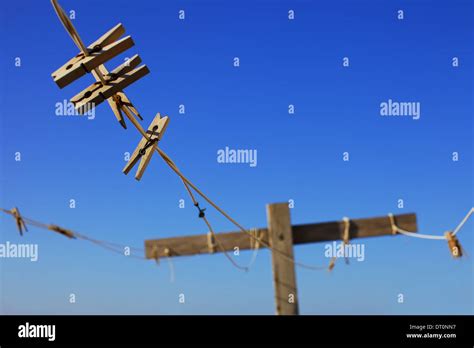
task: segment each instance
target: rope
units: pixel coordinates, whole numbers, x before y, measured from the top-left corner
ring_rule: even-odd
[[[219,241],[211,225],[205,216],[204,209],[200,208],[191,190],[191,188],[197,193],[219,212],[223,216],[243,232],[248,234],[251,238],[257,241],[273,251],[278,253],[291,262],[300,267],[313,270],[322,270],[326,267],[314,266],[295,261],[293,258],[279,250],[273,248],[267,243],[260,240],[242,226],[208,197],[186,177],[182,174],[178,168],[168,155],[156,145],[155,149],[172,170],[179,176],[183,183],[194,204],[199,210],[199,217],[203,219],[216,243],[221,250],[234,266],[243,270],[248,270],[248,267],[244,267],[237,264],[228,254]],[[54,8],[59,18],[75,43],[87,57],[89,53],[87,48],[83,43],[74,27],[56,0],[51,0]],[[389,215],[393,232],[419,238],[434,239],[444,239],[447,237],[441,236],[424,235],[402,230],[396,226],[392,214]],[[141,126],[132,115],[127,112],[125,107],[124,112],[137,129],[146,140],[151,141]],[[451,235],[454,236],[462,227],[474,210],[474,207]],[[106,84],[104,77],[97,67],[93,71],[102,84]],[[105,244],[104,242],[87,239],[92,242]],[[64,231],[58,231],[57,228],[55,231],[64,234]],[[72,235],[81,238],[76,233]],[[118,99],[113,98],[118,104]],[[52,229],[50,225],[48,229]]]
[[[225,217],[242,231],[253,237],[250,232],[245,229],[233,219],[223,210],[205,195],[191,182],[183,175],[181,173],[172,160],[159,148],[155,146],[155,149],[176,174],[180,177],[194,204],[198,203],[197,202],[190,188],[191,187],[203,198]],[[76,45],[78,46],[85,56],[89,56],[89,51],[80,38],[75,28],[58,3],[57,0],[51,0],[53,6],[60,20]],[[324,269],[324,267],[317,267],[297,262],[287,255],[278,250],[272,248],[266,243],[260,241],[263,245],[280,254],[294,264],[308,269],[319,270]],[[210,231],[213,235],[219,247],[226,256],[235,267],[245,270],[249,268],[240,266],[232,259],[222,247],[221,243],[218,240],[207,218],[203,218]],[[146,133],[141,126],[132,115],[128,112],[127,108],[122,109],[126,115],[145,139],[150,140]],[[95,68],[93,72],[100,81],[104,84],[107,84],[99,68]],[[114,101],[118,102],[118,100],[114,97]]]
[[[252,244],[251,247],[253,250],[252,255],[249,262],[247,266],[249,269],[254,264],[258,255],[258,252],[260,248],[260,239],[261,241],[260,234],[262,234],[257,232],[260,231],[256,228],[255,228],[251,230],[251,231],[256,239]],[[251,238],[250,241],[253,241]]]
[[[85,56],[89,56],[90,54],[88,49],[85,45],[81,39],[74,26],[61,7],[57,2],[57,0],[51,0],[51,2],[55,11],[66,30],[69,34],[73,41],[80,50]],[[105,78],[98,67],[93,69],[94,74],[98,79],[102,85],[106,84]],[[117,101],[116,96],[113,96],[115,102]]]
[[[444,234],[444,236],[437,235],[421,234],[403,230],[394,223],[393,214],[390,213],[389,216],[392,225],[392,229],[395,229],[396,231],[397,232],[410,237],[435,240],[446,240],[447,238]],[[462,228],[467,221],[474,212],[474,207],[473,207],[462,220],[454,230],[452,233],[452,236],[456,235]]]
[[[470,217],[474,212],[474,206],[466,215],[458,225],[453,231],[452,234],[453,236],[457,234],[461,229]]]
[[[168,262],[170,273],[170,283],[174,283],[175,278],[175,274],[174,267],[171,256],[171,253],[169,248],[167,248],[164,250]]]
[[[166,153],[158,147],[155,147],[155,149],[170,168],[179,176],[191,199],[194,205],[198,207],[200,216],[204,213],[201,209],[191,189],[191,187],[195,191],[212,206],[226,218],[243,232],[247,234],[252,238],[255,239],[251,232],[248,231],[233,219],[223,210],[211,200],[185,176],[181,172],[176,165]],[[219,248],[236,268],[243,270],[248,271],[248,267],[238,265],[222,246],[212,228],[212,227],[204,214],[203,219],[211,233],[212,233]],[[313,266],[298,262],[286,254],[276,249],[272,248],[269,244],[262,241],[258,241],[273,251],[278,253],[291,262],[301,267],[314,270],[322,270],[326,267]],[[125,112],[125,114],[139,132],[145,139],[149,140],[148,136],[143,128],[129,113]]]
[[[300,262],[297,261],[285,253],[279,250],[272,247],[267,243],[262,240],[258,240],[252,233],[243,227],[221,208],[208,197],[186,177],[182,174],[175,164],[171,159],[162,149],[157,147],[156,150],[173,171],[180,177],[189,193],[191,187],[195,191],[229,221],[243,232],[249,235],[253,239],[257,241],[274,252],[279,254],[289,261],[300,267],[312,270],[323,270],[327,268],[323,266],[315,266]],[[145,137],[147,135],[141,134]],[[217,243],[217,237],[216,240]]]
[[[343,217],[344,226],[343,235],[342,233],[343,248],[345,248],[345,245],[349,244],[349,243],[350,221],[348,217]],[[335,263],[337,259],[337,256],[333,256],[330,261],[328,267],[328,271],[333,271],[331,270],[335,267]],[[344,251],[345,264],[349,264],[349,262],[348,258],[345,254],[345,249],[343,249]]]
[[[66,30],[69,34],[74,42],[83,53],[88,57],[89,53],[86,47],[82,41],[73,25],[69,19],[64,12],[64,11],[61,7],[57,2],[57,0],[51,0],[51,2],[55,10],[55,11]]]
[[[350,225],[350,221],[348,217],[343,217],[344,227],[343,238],[343,242],[344,246],[349,244],[349,239]],[[349,264],[349,260],[347,256],[348,255],[344,255],[346,264]]]
[[[72,239],[80,239],[91,243],[101,247],[107,250],[120,254],[123,256],[135,258],[144,260],[148,260],[144,257],[130,254],[131,255],[125,255],[123,251],[125,248],[129,248],[131,250],[140,251],[144,253],[144,249],[140,248],[132,247],[125,245],[106,241],[98,240],[76,232],[61,227],[56,225],[48,224],[25,217],[21,217],[24,223],[42,229],[53,231]],[[16,219],[14,211],[0,208],[1,211],[7,214],[12,215]]]
[[[350,222],[349,218],[345,217],[343,217],[344,227],[343,237],[342,237],[344,244],[349,244],[349,236],[350,226]]]

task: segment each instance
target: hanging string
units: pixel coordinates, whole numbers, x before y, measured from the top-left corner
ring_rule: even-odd
[[[168,262],[170,274],[170,283],[174,283],[175,279],[175,274],[174,267],[171,256],[171,252],[169,248],[165,248],[165,250],[164,251]]]
[[[252,238],[256,238],[216,204],[201,191],[187,178],[182,174],[172,160],[156,145],[155,149],[175,173],[180,177],[195,206],[197,202],[190,188],[194,189],[196,192],[228,220],[243,232],[248,234]],[[90,53],[83,43],[74,27],[56,0],[51,0],[54,8],[60,19],[63,24],[75,43],[86,56]],[[293,258],[277,249],[273,249],[267,242],[259,241],[264,245],[273,251],[278,253],[291,262],[300,267],[315,270],[321,270],[326,268],[324,267],[314,266],[295,261]],[[224,253],[227,258],[239,269],[247,270],[247,267],[240,266],[229,256],[220,243],[209,222],[201,210],[200,215],[208,227],[218,246]],[[134,117],[124,110],[126,115],[145,139],[150,140],[146,133]],[[420,235],[405,231],[397,227],[397,232],[411,236],[415,236],[419,238],[444,239],[444,237],[434,236]],[[105,84],[104,78],[98,68],[93,70],[102,83]],[[453,237],[458,231],[462,226],[453,232]],[[393,221],[391,227],[396,227]]]
[[[348,217],[343,217],[344,228],[342,236],[342,240],[343,242],[342,246],[344,253],[345,263],[349,265],[349,261],[347,256],[345,252],[345,246],[349,244],[350,221]],[[337,259],[337,255],[334,255],[331,259],[328,267],[328,271],[332,271],[335,266],[335,263]]]
[[[404,230],[399,227],[395,224],[393,214],[392,215],[391,213],[387,215],[389,216],[391,225],[393,230],[401,234],[411,237],[426,239],[439,240],[446,240],[446,236],[445,235],[439,236],[441,235],[433,235],[417,233],[412,232]],[[466,215],[458,225],[453,231],[452,234],[453,236],[457,234],[461,229],[470,217],[474,212],[474,207],[469,210],[469,211]]]
[[[143,248],[130,247],[126,245],[95,239],[71,230],[63,228],[59,226],[51,224],[47,224],[25,217],[21,217],[24,223],[38,228],[52,231],[60,234],[71,239],[80,239],[91,243],[105,249],[123,256],[130,257],[138,259],[147,260],[145,257],[131,254],[127,256],[124,252],[126,248],[140,252],[145,253]],[[0,208],[1,211],[7,214],[11,215],[15,217],[13,211],[2,208]]]
[[[344,251],[345,263],[348,264],[349,264],[349,260],[345,252],[345,246],[349,244],[349,238],[350,226],[350,222],[349,218],[345,217],[343,217],[344,224],[343,243],[344,247]]]
[[[180,177],[193,202],[196,203],[195,198],[189,187],[191,187],[202,197],[225,217],[242,231],[248,234],[252,237],[250,233],[239,224],[206,196],[193,184],[187,178],[183,176],[174,163],[160,148],[156,147],[154,148],[166,162]],[[51,0],[54,8],[60,20],[71,37],[73,41],[79,48],[85,56],[89,56],[89,51],[80,38],[76,30],[70,20],[68,19],[63,10],[57,2],[57,0]],[[322,267],[317,267],[297,262],[293,260],[293,258],[281,252],[281,251],[272,249],[268,244],[262,242],[262,244],[276,252],[295,264],[308,269],[319,270],[325,269]],[[146,133],[141,126],[131,114],[124,108],[124,112],[133,124],[145,139],[150,140]],[[217,238],[215,238],[218,245],[230,261],[238,268],[245,270],[248,268],[240,266],[223,250],[221,245]],[[107,84],[99,68],[95,68],[93,72],[96,77],[100,80],[102,84]],[[210,231],[213,235],[215,237],[215,234],[206,218],[203,218]]]
[[[176,165],[166,153],[159,147],[155,147],[155,149],[172,170],[179,176],[195,207],[198,203],[191,189],[191,188],[196,192],[228,220],[243,232],[247,234],[252,238],[255,239],[251,232],[250,232],[233,219],[227,213],[211,200],[195,185],[186,177],[181,172]],[[289,261],[303,268],[314,270],[324,270],[325,266],[314,266],[295,261],[292,257],[284,253],[277,249],[272,248],[269,244],[262,241],[260,241],[263,245],[281,255]],[[239,265],[225,250],[222,246],[212,228],[204,213],[203,219],[212,235],[213,235],[219,248],[235,267],[242,270],[247,271],[248,267]],[[127,117],[143,137],[149,141],[149,138],[142,126],[129,114],[125,113]],[[202,215],[203,211],[199,210],[199,214]]]
[[[191,187],[195,191],[212,206],[228,220],[235,226],[245,233],[249,235],[249,237],[255,240],[255,236],[249,231],[242,226],[209,198],[197,187],[187,178],[182,174],[175,164],[171,159],[161,148],[157,147],[156,150],[173,171],[180,177],[183,183],[189,192]],[[315,266],[300,262],[296,261],[292,257],[281,251],[272,247],[267,243],[260,239],[260,243],[274,252],[279,254],[290,262],[302,268],[313,270],[324,270],[327,268],[324,266]],[[145,137],[147,135],[141,134]]]
[[[253,249],[253,251],[249,262],[247,266],[249,269],[254,264],[257,258],[260,247],[261,234],[257,228],[253,228],[252,230],[251,228],[251,233],[253,233],[255,240],[254,239],[250,239],[250,241],[252,241],[251,249]]]

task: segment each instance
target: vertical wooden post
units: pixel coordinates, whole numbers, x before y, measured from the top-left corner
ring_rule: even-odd
[[[277,204],[271,204],[267,205],[267,216],[270,246],[278,251],[272,251],[272,265],[275,291],[276,311],[277,315],[298,315],[298,304],[296,283],[295,266],[288,258],[293,259],[293,247],[292,230],[288,203],[279,203]]]

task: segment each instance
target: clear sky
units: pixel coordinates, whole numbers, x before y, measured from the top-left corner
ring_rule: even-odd
[[[293,200],[292,222],[298,224],[399,213],[416,212],[420,233],[441,234],[454,227],[473,205],[473,1],[190,1],[62,0],[65,11],[75,10],[74,24],[87,45],[121,21],[137,45],[107,65],[110,69],[137,52],[152,72],[125,91],[144,116],[146,127],[157,111],[172,119],[161,145],[188,177],[247,228],[266,226],[265,204]],[[25,216],[67,227],[93,237],[141,247],[145,239],[207,233],[179,180],[157,155],[153,159],[140,183],[122,173],[125,152],[133,150],[140,137],[130,124],[126,131],[119,126],[106,102],[97,107],[95,119],[55,116],[55,104],[71,97],[94,81],[89,75],[61,90],[53,82],[50,74],[78,52],[56,16],[49,1],[4,1],[1,11],[0,207],[18,206]],[[175,281],[171,284],[168,265],[128,258],[33,227],[21,238],[10,216],[0,216],[0,243],[38,243],[39,260],[1,258],[0,313],[187,314],[274,314],[274,307],[270,252],[260,251],[250,273],[235,270],[222,253],[174,259]],[[296,269],[301,314],[474,314],[473,284],[474,222],[470,221],[458,235],[469,256],[457,261],[450,256],[446,241],[421,240],[402,236],[357,240],[365,245],[365,261],[346,264],[339,259],[333,273]],[[420,103],[421,118],[380,116],[380,103],[389,100]],[[256,150],[258,154],[257,166],[217,163],[217,150],[226,148]],[[297,260],[316,265],[327,265],[323,243],[294,247]],[[217,231],[236,230],[201,201]],[[236,261],[247,264],[252,252],[242,252]],[[68,303],[70,293],[76,294],[76,304]],[[288,10],[295,10],[295,20],[288,20]],[[179,104],[185,104],[186,114],[178,114]],[[76,209],[69,209],[69,199],[76,199]],[[185,9],[185,21],[177,19],[180,10]],[[185,294],[186,304],[177,302],[180,293]],[[288,114],[288,104],[295,105],[295,114]],[[343,67],[343,57],[349,57],[350,67]],[[459,57],[459,67],[452,67],[453,57]],[[399,10],[404,10],[404,20],[396,19]],[[240,67],[233,67],[234,56],[240,59]],[[404,304],[397,303],[398,294],[404,294]],[[186,208],[179,208],[179,199],[185,199]],[[397,208],[398,199],[404,199],[404,208]],[[459,161],[452,161],[453,152],[459,153]],[[15,152],[21,152],[21,161],[15,161]],[[21,58],[21,66],[15,66],[15,57]],[[351,160],[342,161],[347,150]]]

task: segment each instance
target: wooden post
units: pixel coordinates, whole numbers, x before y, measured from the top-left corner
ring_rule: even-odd
[[[293,245],[324,242],[341,240],[345,225],[344,221],[338,221],[291,225],[289,208],[287,203],[267,205],[268,227],[256,228],[256,234],[262,242],[261,249],[268,245],[279,251],[272,251],[272,261],[276,303],[276,313],[280,315],[298,315],[298,300],[296,286],[295,265],[289,260],[294,260],[293,251]],[[176,257],[194,255],[200,255],[209,253],[209,243],[208,234],[194,235],[147,240],[145,242],[145,254],[147,259],[158,259],[164,257]],[[384,236],[398,236],[401,234],[393,234],[393,230],[391,220],[388,215],[375,217],[350,220],[350,240]],[[254,245],[254,240],[250,238],[248,232],[239,231],[235,232],[218,233],[216,237],[219,241],[219,246],[214,252],[233,251],[237,247],[240,251],[252,249]],[[407,231],[416,232],[417,228],[416,213],[395,215],[394,219],[397,226]]]
[[[289,208],[287,203],[280,203],[276,204],[271,204],[267,205],[267,217],[269,233],[269,240],[270,246],[278,251],[272,251],[272,265],[275,291],[276,311],[276,315],[298,315],[298,306],[296,282],[295,265],[288,258],[293,259],[293,239]]]

